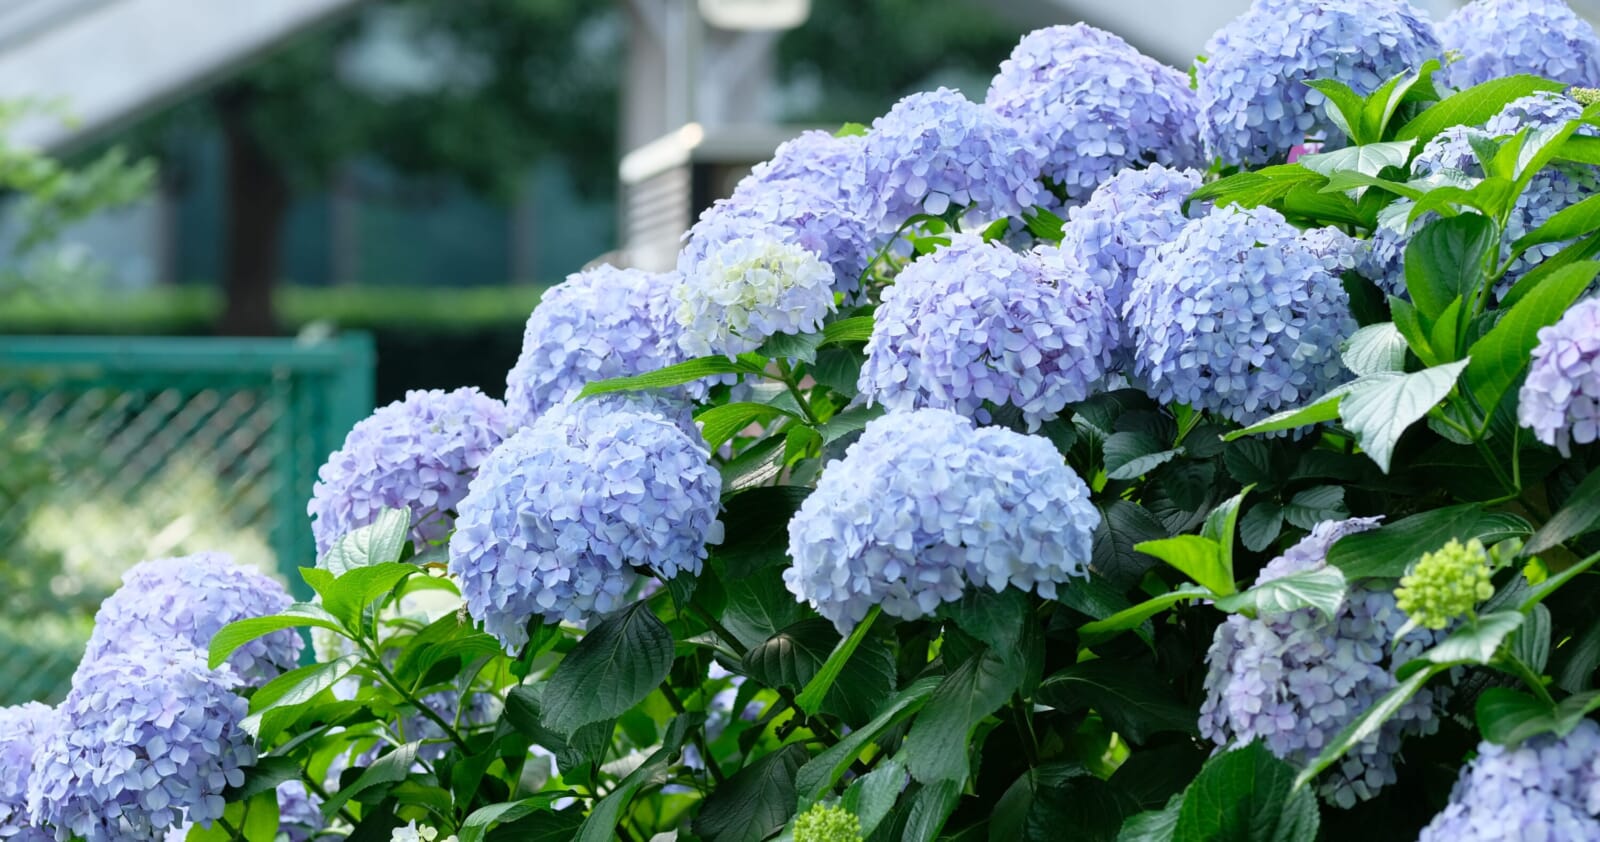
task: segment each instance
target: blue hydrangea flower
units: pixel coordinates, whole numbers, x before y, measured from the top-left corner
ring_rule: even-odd
[[[278,834],[289,842],[307,842],[327,827],[327,821],[320,812],[321,799],[309,792],[302,781],[295,779],[280,784],[276,789],[279,813]],[[188,835],[194,826],[191,822],[172,827],[165,835],[164,842],[187,842]]]
[[[708,542],[720,541],[719,504],[721,476],[711,464],[704,439],[687,434],[677,421],[627,402],[599,399],[558,406],[509,439],[484,463],[460,505],[456,531],[451,540],[449,570],[459,580],[469,614],[511,650],[526,642],[525,625],[532,616],[575,623],[616,609],[636,577],[635,568],[650,570],[663,579],[700,570]]]
[[[822,180],[837,180],[842,173],[860,164],[864,156],[865,144],[863,135],[836,136],[826,131],[813,130],[805,132],[779,145],[769,160],[754,165],[750,177],[763,182],[787,181],[793,179]]]
[[[794,564],[782,574],[789,590],[846,633],[876,604],[891,616],[913,619],[929,615],[942,603],[958,599],[969,583],[1000,591],[1010,585],[1053,598],[1056,585],[1087,575],[1093,532],[1101,519],[1087,488],[1047,440],[999,428],[975,428],[971,420],[940,408],[895,412],[873,420],[841,460],[830,461],[815,489],[789,523],[789,551]]]
[[[224,626],[237,620],[278,614],[294,601],[278,581],[259,573],[254,567],[237,565],[226,553],[202,553],[188,556],[145,561],[124,572],[122,586],[102,603],[79,671],[108,656],[148,645],[189,647],[202,652],[207,651],[212,637]],[[253,640],[238,649],[227,663],[250,686],[260,685],[297,666],[303,640],[293,630],[285,629]]]
[[[1462,769],[1447,806],[1423,830],[1417,842],[1497,842],[1514,839],[1530,842],[1575,842],[1579,840],[1600,840],[1600,744],[1600,725],[1584,718],[1571,733],[1561,739],[1550,733],[1534,737],[1512,748],[1485,741],[1478,745],[1476,758]]]
[[[1587,298],[1576,303],[1556,324],[1540,329],[1529,372],[1519,395],[1519,422],[1530,429],[1541,442],[1558,448],[1564,456],[1569,456],[1572,443],[1587,444],[1600,439],[1600,298]]]
[[[713,215],[695,227],[677,265],[685,281],[674,289],[680,348],[693,357],[724,354],[731,358],[759,347],[768,338],[779,333],[802,334],[818,331],[824,318],[835,309],[834,291],[835,271],[816,253],[799,243],[795,234],[783,228],[747,218]]]
[[[1176,170],[1154,165],[1145,169],[1123,169],[1099,186],[1083,205],[1071,209],[1064,224],[1061,250],[1074,254],[1093,282],[1103,290],[1113,311],[1120,314],[1142,265],[1156,247],[1172,240],[1188,220],[1182,212],[1182,202],[1201,185],[1201,175],[1193,169]]]
[[[893,231],[915,214],[942,215],[955,206],[987,219],[1014,216],[1040,202],[1045,195],[1038,179],[1043,170],[1043,154],[1013,123],[946,87],[905,97],[886,114],[876,119],[865,139],[862,164],[847,173],[847,181],[861,205],[863,218],[877,221],[880,230]]]
[[[411,539],[420,547],[443,540],[450,533],[454,510],[479,466],[505,436],[511,425],[504,405],[472,387],[448,392],[433,390],[408,392],[404,400],[391,403],[355,425],[338,451],[321,467],[308,508],[319,556],[346,534],[371,523],[386,508],[409,510],[412,520]]]
[[[1201,138],[1208,156],[1231,164],[1258,165],[1280,158],[1309,138],[1323,138],[1337,146],[1345,140],[1325,114],[1325,96],[1303,83],[1318,79],[1337,80],[1366,96],[1389,77],[1418,67],[1443,53],[1429,23],[1407,3],[1393,0],[1255,0],[1248,11],[1219,30],[1205,46],[1206,60],[1195,65]]]
[[[434,692],[422,698],[422,702],[453,725],[459,733],[492,724],[498,719],[503,709],[498,697],[488,692],[475,691],[468,694],[466,706],[458,711],[461,704],[461,692],[455,689],[446,689]],[[424,741],[418,752],[418,758],[432,762],[443,758],[454,746],[438,723],[421,712],[416,712],[405,717],[402,732],[406,741]]]
[[[0,838],[12,842],[53,842],[54,834],[32,822],[27,815],[27,785],[33,773],[33,757],[37,746],[45,742],[56,731],[58,720],[55,709],[37,702],[29,702],[18,706],[0,707]]]
[[[521,353],[507,377],[506,406],[513,428],[525,427],[550,408],[576,396],[588,382],[647,373],[687,359],[677,345],[676,305],[672,292],[682,281],[673,273],[655,273],[602,265],[569,276],[544,294],[527,321]]]
[[[1282,215],[1271,209],[1226,206],[1188,223],[1173,241],[1154,250],[1136,281],[1125,310],[1134,348],[1134,374],[1151,396],[1163,403],[1184,403],[1247,424],[1320,395],[1346,376],[1337,349],[1355,330],[1337,261],[1320,255]]]
[[[1393,671],[1441,638],[1443,634],[1416,629],[1394,643],[1395,634],[1408,622],[1390,591],[1355,586],[1332,619],[1310,607],[1254,619],[1232,614],[1219,626],[1207,656],[1208,670],[1199,726],[1201,734],[1221,747],[1261,740],[1273,754],[1299,766],[1309,763],[1335,735],[1397,684]],[[1439,726],[1434,703],[1443,701],[1444,690],[1422,689],[1375,734],[1360,743],[1319,779],[1318,792],[1330,802],[1347,808],[1396,780],[1393,760],[1404,736],[1434,733]],[[1310,534],[1261,571],[1256,584],[1325,567],[1327,550],[1342,536],[1376,527],[1377,517],[1320,522]]]
[[[1571,85],[1592,86],[1600,83],[1600,38],[1590,23],[1574,12],[1563,0],[1478,0],[1457,10],[1437,26],[1439,39],[1444,49],[1459,53],[1459,58],[1445,67],[1435,79],[1458,90],[1504,76],[1529,74],[1546,77]]]
[[[1108,374],[1119,339],[1118,323],[1102,292],[1075,260],[1052,248],[1048,262],[1038,254],[1021,254],[973,235],[955,235],[950,244],[911,264],[884,290],[858,384],[862,394],[893,409],[935,406],[978,417],[985,401],[1019,407],[1031,429],[1054,417],[1069,403],[1086,399]]]
[[[89,842],[127,842],[162,839],[165,830],[186,820],[207,826],[224,812],[223,790],[244,782],[244,769],[256,762],[254,749],[239,724],[248,712],[248,702],[234,691],[238,679],[226,668],[209,670],[204,654],[187,646],[154,646],[130,650],[97,660],[80,671],[59,711],[61,726],[36,749],[34,772],[28,784],[29,815],[34,824],[52,824],[60,835],[73,834]]]
[[[1152,164],[1180,167],[1205,166],[1199,143],[1197,101],[1185,74],[1146,56],[1116,36],[1083,23],[1039,29],[1025,36],[1004,62],[989,89],[985,103],[998,114],[1019,124],[1045,156],[1043,174],[1064,189],[1069,200],[1082,201],[1099,185],[1124,167]]]

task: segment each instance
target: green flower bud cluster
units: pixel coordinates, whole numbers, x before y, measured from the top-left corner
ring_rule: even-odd
[[[856,816],[838,805],[816,804],[796,818],[793,836],[795,842],[862,842],[860,821]]]
[[[1494,588],[1490,581],[1490,558],[1481,542],[1474,538],[1465,544],[1453,539],[1437,551],[1426,554],[1401,581],[1395,593],[1399,607],[1419,626],[1435,630],[1443,629],[1452,621],[1467,614],[1478,604],[1493,595]]]

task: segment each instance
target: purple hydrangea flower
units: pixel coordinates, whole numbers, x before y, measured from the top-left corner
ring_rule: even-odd
[[[505,436],[511,424],[504,405],[472,387],[448,392],[433,390],[408,392],[405,399],[382,407],[353,427],[340,450],[334,452],[321,468],[308,508],[319,555],[327,552],[342,536],[371,523],[384,508],[409,510],[412,521],[411,539],[420,547],[443,540],[451,531],[454,510],[480,464]]]
[[[1013,586],[1053,598],[1057,585],[1087,574],[1093,536],[1101,517],[1089,500],[1088,488],[1047,440],[999,428],[975,428],[971,420],[943,409],[923,409],[892,413],[872,421],[841,460],[830,461],[815,489],[789,523],[789,552],[795,563],[783,573],[788,589],[845,633],[878,604],[889,615],[911,620],[928,615],[942,603],[958,599],[969,583],[998,590]]]
[[[687,359],[677,344],[676,304],[672,292],[682,281],[673,273],[655,273],[602,265],[572,275],[546,292],[528,319],[521,354],[507,377],[506,408],[514,428],[525,427],[550,408],[576,396],[588,382],[647,373]]]
[[[1116,36],[1083,23],[1039,29],[1024,37],[1000,68],[989,89],[985,103],[998,114],[1019,124],[1045,156],[1043,175],[1062,187],[1070,201],[1081,201],[1109,177],[1125,167],[1152,164],[1181,167],[1205,165],[1198,138],[1197,100],[1183,73],[1146,56]]]
[[[810,178],[764,180],[748,177],[739,183],[731,197],[719,201],[703,213],[699,222],[690,232],[682,263],[699,266],[710,252],[723,247],[716,234],[742,236],[745,232],[739,221],[785,230],[793,241],[821,259],[833,270],[832,290],[850,294],[857,289],[861,275],[885,240],[872,226],[855,216],[854,206],[833,175],[833,181]]]
[[[1043,171],[1043,153],[1014,124],[947,87],[906,96],[885,115],[876,119],[865,139],[862,164],[848,172],[847,181],[861,205],[863,218],[876,220],[880,230],[893,231],[915,214],[943,215],[952,207],[964,208],[983,218],[1014,216],[1040,202],[1045,194],[1037,179]]]
[[[1556,324],[1540,329],[1530,368],[1519,397],[1519,422],[1530,429],[1541,442],[1558,448],[1564,456],[1569,456],[1572,443],[1587,444],[1600,439],[1600,298],[1587,298],[1576,303]]]
[[[1579,840],[1600,840],[1600,745],[1600,725],[1584,718],[1571,733],[1561,739],[1550,733],[1535,737],[1512,748],[1485,741],[1478,746],[1477,755],[1461,772],[1447,806],[1423,830],[1417,842],[1496,842],[1514,839],[1529,842],[1575,842]]]
[[[1201,137],[1208,156],[1231,164],[1258,165],[1280,158],[1309,138],[1323,138],[1337,146],[1344,139],[1325,113],[1325,96],[1303,83],[1326,78],[1344,83],[1362,95],[1370,94],[1391,76],[1415,68],[1443,53],[1429,23],[1406,3],[1393,0],[1255,0],[1248,11],[1219,30],[1204,48],[1206,60],[1196,65]]]
[[[949,245],[909,265],[884,292],[858,384],[862,394],[893,409],[925,407],[947,408],[968,416],[979,416],[984,402],[1017,406],[1032,429],[1056,416],[1068,403],[1085,400],[1107,375],[1119,340],[1118,323],[1102,291],[1072,257],[1051,247],[1048,261],[1039,254],[1021,254],[973,235],[955,235]]]
[[[1176,170],[1154,165],[1146,169],[1125,169],[1105,181],[1083,205],[1071,209],[1062,231],[1061,250],[1074,254],[1096,285],[1103,289],[1114,312],[1121,313],[1134,281],[1148,256],[1156,247],[1173,239],[1188,220],[1181,210],[1186,197],[1201,186],[1201,176],[1196,170]]]
[[[422,702],[456,728],[458,732],[467,731],[494,723],[503,710],[500,700],[493,693],[476,691],[469,693],[466,706],[459,710],[461,694],[457,689],[447,689],[434,692],[422,698]],[[416,712],[405,717],[402,732],[406,741],[424,741],[418,752],[418,758],[432,762],[443,758],[454,746],[438,723],[421,712]]]
[[[17,706],[0,708],[0,838],[12,842],[53,842],[55,834],[31,822],[27,812],[27,785],[33,773],[33,757],[37,747],[45,742],[58,728],[58,718],[55,709],[34,701]]]
[[[149,645],[189,647],[201,652],[207,651],[212,637],[224,626],[237,620],[278,614],[294,601],[279,582],[258,572],[254,567],[237,565],[226,553],[202,553],[188,556],[145,561],[124,572],[122,586],[101,604],[79,672],[106,657]],[[285,629],[256,639],[238,648],[227,663],[247,685],[258,686],[296,667],[303,642],[293,630]]]
[[[1450,87],[1462,89],[1504,76],[1527,74],[1541,76],[1571,85],[1592,86],[1600,83],[1600,38],[1591,24],[1574,12],[1563,0],[1478,0],[1457,10],[1437,26],[1439,39],[1445,49],[1461,54],[1457,60],[1447,65],[1435,78]]]
[[[689,245],[680,253],[678,267],[685,281],[674,289],[680,348],[691,356],[724,354],[730,358],[756,349],[773,334],[808,334],[820,329],[823,318],[834,311],[835,272],[818,254],[801,244],[791,230],[754,219],[713,214],[691,230]]]
[[[1163,403],[1184,403],[1247,424],[1320,395],[1346,377],[1337,349],[1356,330],[1340,275],[1341,260],[1323,256],[1316,241],[1308,244],[1280,213],[1265,207],[1247,209],[1227,205],[1188,223],[1174,240],[1154,250],[1136,281],[1125,309],[1134,347],[1134,374],[1151,396]]]
[[[751,175],[754,179],[765,182],[786,181],[794,179],[819,180],[838,180],[842,173],[861,163],[864,153],[865,143],[863,135],[836,136],[824,131],[811,129],[779,145],[769,160],[754,165]]]
[[[327,827],[327,821],[320,812],[321,799],[310,793],[302,781],[295,779],[279,785],[276,790],[279,813],[278,833],[289,842],[307,842]],[[186,823],[174,827],[165,833],[164,842],[187,842],[188,835],[195,825]]]
[[[53,824],[61,838],[70,833],[90,842],[126,842],[161,839],[167,829],[186,820],[208,826],[224,812],[223,790],[244,782],[244,769],[255,762],[255,751],[239,724],[248,712],[248,702],[234,691],[237,679],[228,668],[209,670],[204,654],[187,646],[152,646],[125,651],[97,660],[79,672],[60,710],[60,727],[36,749],[34,771],[28,785],[29,816],[35,824]]]
[[[526,642],[525,624],[533,616],[576,622],[616,609],[641,568],[664,578],[700,570],[707,543],[720,540],[721,524],[717,521],[721,480],[702,438],[686,433],[679,421],[623,401],[597,399],[558,406],[502,444],[483,465],[458,509],[457,529],[450,542],[449,570],[460,583],[468,612],[510,650]]]
[[[1393,670],[1434,644],[1444,633],[1414,630],[1394,644],[1395,635],[1407,622],[1391,591],[1355,586],[1331,619],[1311,607],[1254,619],[1232,614],[1218,629],[1206,659],[1209,666],[1199,724],[1201,734],[1221,747],[1261,740],[1273,754],[1299,766],[1309,763],[1334,736],[1397,684]],[[1393,759],[1405,735],[1434,733],[1439,725],[1434,705],[1446,691],[1423,689],[1396,712],[1377,733],[1358,744],[1319,780],[1318,792],[1332,803],[1347,808],[1396,780]],[[1320,522],[1306,538],[1266,565],[1255,584],[1325,567],[1327,550],[1341,537],[1376,527],[1377,517]]]

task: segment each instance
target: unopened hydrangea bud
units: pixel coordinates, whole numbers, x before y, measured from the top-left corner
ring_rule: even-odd
[[[862,838],[859,818],[839,805],[816,804],[796,817],[793,836],[795,842],[861,842]]]
[[[1480,541],[1473,539],[1465,544],[1453,539],[1439,550],[1425,554],[1408,575],[1400,579],[1400,586],[1395,592],[1399,608],[1420,626],[1435,630],[1443,629],[1455,619],[1467,614],[1478,604],[1493,595],[1494,588],[1490,581],[1489,556]]]

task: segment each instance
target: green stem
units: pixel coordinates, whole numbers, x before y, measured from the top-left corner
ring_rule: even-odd
[[[705,740],[701,730],[697,728],[693,732],[692,737],[713,779],[719,785],[725,782],[725,778],[710,750]],[[678,716],[685,716],[687,711],[681,700],[667,682],[663,681],[659,688],[671,707]]]
[[[805,710],[799,706],[793,691],[785,687],[776,687],[775,690],[783,701],[794,709],[796,717],[803,717],[808,728],[830,746],[836,744],[839,738],[826,723],[818,717],[807,716]],[[708,626],[718,638],[742,659],[748,651],[726,628],[701,606],[691,603],[692,609]]]
[[[1521,488],[1505,472],[1492,451],[1483,439],[1474,440],[1474,445],[1497,480],[1508,493],[1510,493],[1513,497],[1521,493]]]
[[[810,425],[817,426],[821,423],[810,406],[808,401],[796,383],[787,361],[780,358],[775,361],[782,376],[781,381],[794,398]]]
[[[397,678],[392,674],[368,645],[363,642],[362,646],[376,670],[388,685],[406,701],[417,708],[419,712],[439,725],[447,736],[451,739],[464,754],[470,754],[470,749],[464,740],[453,726],[413,694],[402,687]]]
[[[1557,704],[1545,687],[1539,675],[1529,666],[1514,654],[1507,650],[1503,654],[1503,660],[1512,667],[1512,671],[1528,685],[1541,700],[1553,707]]]
[[[301,778],[309,791],[318,797],[321,802],[325,803],[329,800],[330,796],[325,787],[311,779],[309,775],[302,774]],[[347,807],[340,806],[339,815],[354,828],[359,822],[349,811]]]
[[[242,833],[224,818],[219,816],[216,820],[221,827],[230,835],[230,839],[237,840],[244,840],[245,838]]]

